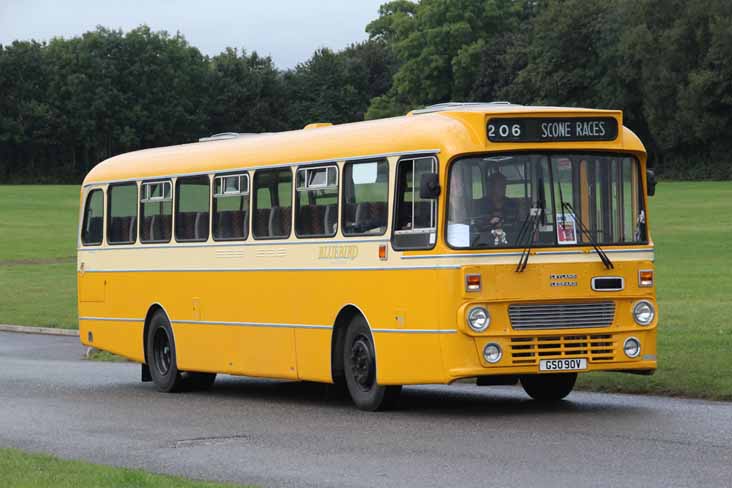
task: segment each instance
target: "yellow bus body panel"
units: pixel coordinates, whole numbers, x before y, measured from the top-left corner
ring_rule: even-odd
[[[569,357],[588,357],[588,371],[615,370],[652,372],[656,367],[656,328],[659,316],[647,328],[634,324],[631,307],[641,298],[655,303],[655,288],[638,287],[638,271],[653,269],[654,247],[649,235],[647,244],[605,247],[616,268],[607,271],[591,247],[535,248],[523,273],[514,272],[521,252],[459,251],[449,248],[444,240],[445,191],[438,201],[438,234],[433,250],[400,252],[390,248],[390,230],[384,236],[349,238],[338,232],[335,238],[258,241],[253,239],[225,245],[213,241],[191,244],[144,245],[83,247],[79,242],[78,269],[80,332],[81,342],[144,363],[144,329],[152,306],[164,310],[172,325],[180,370],[332,382],[333,335],[339,313],[355,309],[366,318],[374,340],[377,365],[377,381],[381,384],[449,383],[461,378],[499,374],[514,375],[538,373],[539,350],[552,347]],[[622,125],[621,112],[539,107],[497,106],[489,110],[460,110],[266,135],[140,151],[113,157],[94,168],[85,179],[81,196],[82,206],[89,191],[119,181],[227,171],[326,161],[340,165],[357,158],[386,157],[390,163],[389,194],[394,195],[395,165],[401,155],[433,154],[438,158],[440,184],[446,189],[448,164],[457,156],[495,151],[594,151],[631,153],[640,160],[645,189],[645,150],[636,136]],[[621,129],[615,142],[531,143],[488,143],[484,129],[491,116],[615,116]],[[514,330],[508,320],[509,304],[575,302],[613,301],[616,307],[612,325],[598,329]],[[492,314],[489,330],[476,335],[465,326],[465,313],[472,304],[483,304]],[[591,278],[598,276],[622,277],[626,286],[620,292],[599,292],[590,290]],[[500,344],[504,355],[496,366],[485,363],[481,350],[489,341]],[[641,341],[642,354],[633,360],[623,356],[623,341],[632,335]],[[551,275],[576,275],[576,286],[552,287]],[[482,276],[480,292],[465,292],[465,274]],[[387,259],[379,259],[379,246],[387,245]]]

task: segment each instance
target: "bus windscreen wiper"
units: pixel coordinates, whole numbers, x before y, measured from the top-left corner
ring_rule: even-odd
[[[564,201],[563,196],[562,185],[560,181],[557,186],[559,194],[561,208],[564,213],[568,211],[573,218],[575,222],[579,227],[582,234],[586,235],[594,249],[607,269],[614,269],[614,265],[607,255],[599,246],[595,241],[590,231],[586,228],[584,224],[578,217],[574,209],[570,203]],[[555,225],[559,225],[557,221]]]
[[[577,216],[571,204],[562,201],[561,203],[563,211],[570,213],[579,226],[581,233],[587,236],[591,244],[603,263],[606,269],[614,269],[614,266],[611,260],[595,241],[591,233]]]
[[[532,249],[537,231],[541,222],[541,217],[544,211],[540,208],[532,207],[529,211],[520,232],[516,242],[521,243],[524,248],[516,268],[514,272],[522,272],[526,269],[531,250]]]
[[[530,208],[517,237],[517,243],[523,246],[524,248],[516,268],[514,272],[522,272],[526,269],[531,250],[533,246],[536,234],[540,225],[544,221],[545,203],[545,198],[543,178],[539,178],[538,195],[538,200],[535,207]]]

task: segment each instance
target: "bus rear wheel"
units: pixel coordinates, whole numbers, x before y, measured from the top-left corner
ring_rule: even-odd
[[[401,385],[385,386],[376,383],[376,361],[374,345],[370,330],[364,318],[359,316],[352,320],[346,332],[343,351],[343,361],[346,384],[352,400],[359,409],[369,411],[385,410],[394,407],[401,391]]]
[[[555,402],[563,399],[570,394],[574,387],[577,377],[577,373],[558,373],[554,374],[545,374],[525,375],[520,378],[521,384],[526,393],[535,400],[545,402]]]
[[[158,390],[164,392],[177,392],[182,390],[184,386],[184,380],[177,366],[175,345],[171,326],[169,320],[163,312],[159,310],[152,317],[146,340],[146,355],[151,377]]]

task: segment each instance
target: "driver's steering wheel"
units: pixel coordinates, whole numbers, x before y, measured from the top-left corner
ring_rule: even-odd
[[[470,218],[470,224],[480,231],[486,231],[491,230],[503,223],[503,218],[490,214],[485,214],[481,215],[478,215]]]

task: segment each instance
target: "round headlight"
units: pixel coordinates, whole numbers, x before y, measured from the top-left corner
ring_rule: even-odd
[[[634,337],[630,337],[625,340],[624,345],[624,352],[626,356],[630,358],[634,358],[638,357],[641,351],[641,346],[639,340]]]
[[[646,301],[640,301],[635,304],[633,311],[633,317],[635,321],[638,325],[645,326],[651,324],[654,319],[655,315],[655,310],[653,306],[650,302]]]
[[[485,361],[492,364],[496,363],[501,360],[502,355],[502,351],[499,345],[495,343],[490,343],[485,346],[483,350],[483,354]]]
[[[467,317],[467,324],[473,331],[477,332],[481,332],[486,330],[490,324],[490,316],[488,312],[484,307],[480,306],[475,306],[469,310]]]

